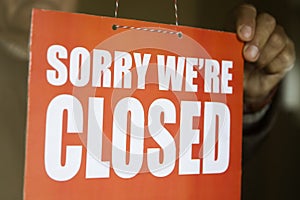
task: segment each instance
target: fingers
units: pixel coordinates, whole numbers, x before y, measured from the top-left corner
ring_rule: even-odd
[[[243,56],[245,60],[244,77],[244,86],[245,102],[259,102],[269,95],[273,88],[280,82],[287,72],[292,68],[296,58],[295,54],[295,49],[293,41],[289,38],[282,27],[277,24],[275,18],[269,14],[263,13],[258,14],[256,10],[252,5],[244,4],[237,9],[236,28],[238,38],[245,44],[243,50]]]
[[[294,43],[289,39],[288,38],[287,42],[282,51],[280,51],[278,55],[276,55],[272,60],[272,57],[270,63],[266,64],[264,68],[263,69],[265,73],[270,75],[274,74],[278,74],[283,76],[289,71],[293,68],[296,57],[295,48]]]
[[[260,55],[257,61],[257,64],[259,68],[263,68],[272,62],[277,56],[278,55],[286,48],[288,41],[289,40],[284,30],[281,26],[277,25],[275,29],[271,34],[267,42],[261,51]]]
[[[244,57],[246,61],[250,62],[255,63],[258,68],[262,69],[264,73],[269,74],[274,74],[276,73],[285,75],[284,74],[291,69],[295,60],[295,49],[294,44],[289,38],[286,34],[282,26],[276,24],[275,18],[268,14],[264,13],[257,16],[256,23],[256,30],[253,39],[245,44],[243,51]]]
[[[256,62],[259,58],[261,53],[264,49],[264,48],[275,29],[276,25],[276,20],[270,15],[266,13],[265,13],[258,15],[256,21],[256,30],[253,39],[245,45],[243,53],[246,60],[250,62]]]
[[[238,8],[237,12],[237,16],[236,24],[237,34],[240,39],[246,43],[243,49],[243,55],[246,62],[255,63],[256,67],[263,69],[263,72],[270,74],[279,73],[283,73],[291,67],[295,60],[295,51],[293,42],[289,38],[282,27],[276,24],[276,21],[274,17],[267,13],[258,14],[254,6],[247,4],[243,4]]]
[[[246,42],[251,41],[254,36],[256,25],[256,17],[257,13],[256,8],[251,5],[247,4],[243,4],[237,9],[236,18],[236,26],[237,34],[240,40]]]

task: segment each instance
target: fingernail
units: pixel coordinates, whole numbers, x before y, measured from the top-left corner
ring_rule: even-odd
[[[257,57],[258,53],[259,52],[258,47],[257,47],[254,45],[250,45],[246,47],[245,53],[251,57],[253,59],[255,59]]]
[[[251,36],[252,32],[252,28],[250,27],[251,26],[243,25],[240,30],[240,32],[243,36],[244,38],[249,39]]]

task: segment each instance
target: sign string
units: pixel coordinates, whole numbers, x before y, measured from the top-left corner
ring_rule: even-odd
[[[114,13],[115,17],[118,17],[119,1],[120,0],[116,0],[115,3],[115,12]]]
[[[175,18],[175,23],[177,27],[178,25],[178,20],[179,22],[178,13],[177,0],[174,0],[174,4]]]
[[[154,32],[158,33],[173,34],[173,35],[176,34],[180,38],[182,37],[182,33],[180,32],[157,29],[149,28],[144,28],[129,26],[117,25],[113,25],[113,30],[117,30],[119,28],[134,30],[138,30]],[[177,22],[179,21],[178,12],[177,0],[174,0],[174,4],[175,22],[175,23],[177,27],[179,23]],[[116,0],[115,3],[115,9],[114,14],[116,18],[118,17],[119,5],[119,0]]]

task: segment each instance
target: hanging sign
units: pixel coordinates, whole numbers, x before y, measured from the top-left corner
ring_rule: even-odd
[[[231,200],[240,199],[241,175],[242,104],[243,74],[242,43],[238,41],[236,34],[182,26],[178,26],[132,20],[41,10],[34,10],[32,16],[30,65],[29,77],[27,137],[24,200],[57,200],[108,199],[113,200],[132,199],[192,199],[213,200],[226,199]]]

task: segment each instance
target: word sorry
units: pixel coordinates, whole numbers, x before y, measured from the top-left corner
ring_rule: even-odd
[[[152,54],[131,53],[120,51],[115,51],[111,54],[108,50],[95,49],[90,53],[86,48],[80,47],[76,47],[69,53],[67,49],[60,45],[53,45],[48,48],[47,55],[47,60],[52,69],[47,70],[47,80],[51,85],[58,86],[64,85],[69,80],[76,87],[84,87],[91,81],[92,87],[121,88],[132,88],[132,70],[134,65],[137,73],[137,89],[145,89],[146,76]],[[200,70],[204,70],[203,76],[204,84],[204,92],[209,93],[232,94],[233,87],[228,84],[233,79],[229,69],[233,68],[233,61],[222,60],[220,65],[219,61],[212,59],[208,59],[188,57],[179,57],[160,55],[156,55],[156,61],[158,77],[159,90],[183,91],[188,92],[198,92],[198,85],[194,83],[194,79],[198,78]],[[68,67],[61,61],[69,59]]]

